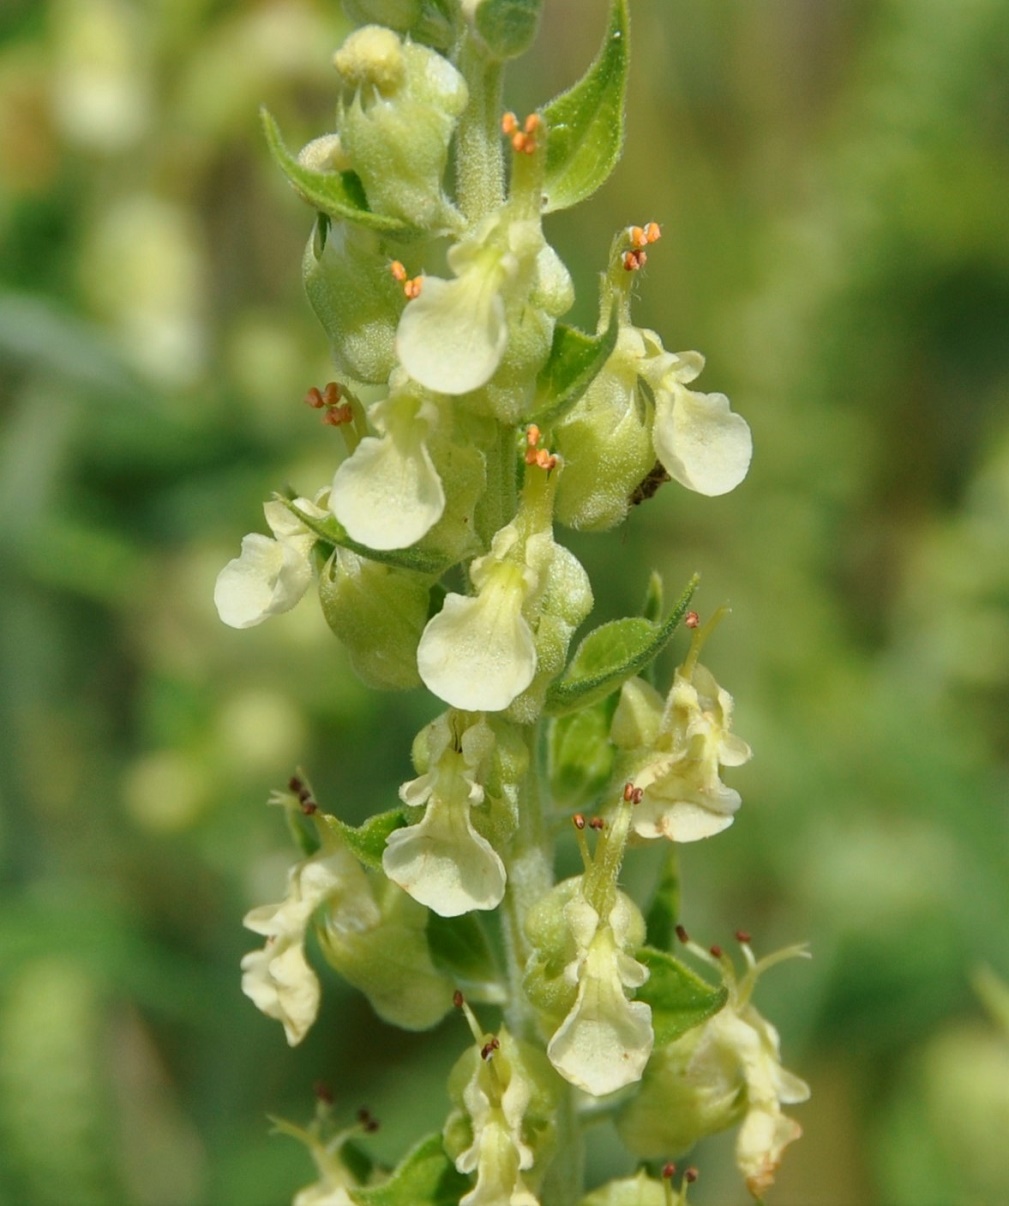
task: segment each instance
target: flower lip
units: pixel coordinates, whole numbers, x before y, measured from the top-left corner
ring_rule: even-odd
[[[521,611],[525,596],[523,567],[505,562],[492,568],[477,596],[446,595],[442,610],[426,626],[418,647],[418,671],[431,692],[456,708],[472,711],[501,711],[531,684],[536,671],[537,657],[532,631]]]

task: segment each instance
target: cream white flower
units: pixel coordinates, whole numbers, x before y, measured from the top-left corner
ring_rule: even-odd
[[[644,796],[633,812],[632,827],[641,838],[663,837],[683,843],[710,837],[729,827],[742,801],[737,791],[722,784],[719,767],[743,765],[751,756],[750,747],[731,731],[732,697],[716,683],[709,670],[689,661],[677,671],[667,701],[640,678],[625,682],[611,728],[611,737],[618,746],[631,751],[630,776]]]
[[[748,969],[739,980],[726,956],[717,960],[691,942],[688,948],[699,958],[718,967],[729,994],[726,1005],[713,1017],[655,1053],[646,1070],[638,1095],[623,1109],[617,1120],[621,1137],[635,1154],[646,1158],[679,1154],[703,1137],[742,1122],[736,1145],[736,1158],[751,1193],[761,1199],[772,1184],[785,1147],[802,1134],[799,1123],[782,1113],[781,1106],[806,1101],[810,1087],[781,1065],[779,1033],[752,1005],[750,997],[761,972],[785,958],[809,956],[804,947],[787,948],[756,962],[747,943],[742,946]]]
[[[474,829],[470,809],[484,800],[484,790],[477,777],[493,750],[495,739],[485,721],[469,726],[458,740],[454,731],[455,720],[447,714],[433,724],[429,741],[430,770],[401,787],[400,798],[409,806],[427,806],[420,823],[395,830],[388,837],[382,865],[387,876],[422,904],[444,917],[456,916],[474,910],[495,908],[503,897],[506,879],[504,864],[489,842]]]
[[[264,513],[275,538],[255,533],[245,536],[242,541],[241,555],[227,564],[218,575],[214,593],[215,606],[222,621],[233,628],[247,628],[259,624],[270,616],[288,611],[300,601],[312,580],[311,552],[317,538],[282,502],[274,500],[264,504]],[[300,510],[317,518],[325,517],[326,512],[308,499],[298,498],[293,501]]]
[[[307,929],[316,910],[325,903],[339,903],[343,924],[363,929],[378,923],[379,916],[361,867],[344,846],[333,846],[294,866],[289,874],[288,894],[282,902],[251,909],[242,922],[248,929],[267,938],[265,949],[248,953],[242,960],[242,990],[266,1015],[282,1021],[289,1045],[299,1044],[314,1021],[319,1008],[320,990],[318,979],[305,958],[304,946]]]
[[[627,1000],[627,990],[640,987],[648,977],[647,969],[626,952],[644,940],[640,912],[626,896],[618,892],[614,904],[605,920],[581,895],[574,896],[564,911],[579,953],[563,972],[567,981],[578,984],[575,1003],[551,1039],[547,1049],[548,1059],[566,1080],[587,1092],[600,1097],[639,1080],[652,1050],[651,1008],[645,1003]]]
[[[453,395],[468,393],[485,385],[500,365],[508,341],[507,308],[515,293],[524,296],[541,282],[552,305],[566,272],[555,255],[544,255],[545,244],[538,222],[494,217],[481,224],[471,237],[453,246],[447,257],[455,279],[424,277],[420,295],[404,308],[396,338],[396,352],[407,374],[433,391]]]
[[[532,628],[523,613],[523,605],[537,584],[537,575],[529,566],[510,557],[519,539],[511,524],[495,536],[490,553],[474,561],[469,572],[477,593],[471,597],[448,593],[441,611],[428,622],[418,645],[418,670],[425,684],[435,695],[454,707],[472,711],[501,711],[528,687],[536,672],[537,656]]]
[[[722,393],[704,394],[688,390],[685,385],[698,377],[705,360],[696,351],[676,354],[663,353],[643,362],[642,374],[652,387],[655,398],[655,413],[652,437],[656,455],[672,478],[689,489],[708,496],[721,495],[734,489],[746,476],[752,455],[752,437],[745,419],[731,411],[728,398]]]
[[[541,1051],[514,1038],[503,1026],[486,1058],[484,1043],[489,1036],[474,1036],[478,1042],[459,1059],[449,1077],[449,1094],[456,1108],[447,1121],[444,1134],[445,1146],[460,1173],[476,1173],[476,1186],[461,1199],[460,1206],[538,1206],[539,1200],[532,1190],[554,1145],[559,1081]]]
[[[438,414],[431,400],[423,400],[401,380],[394,381],[391,395],[371,407],[368,415],[381,437],[364,437],[353,453],[336,471],[330,494],[330,509],[354,540],[376,550],[407,548],[421,539],[441,517],[445,506],[445,492],[425,442]]]

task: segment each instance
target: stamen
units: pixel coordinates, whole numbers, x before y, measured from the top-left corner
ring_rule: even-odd
[[[684,1172],[684,1180],[688,1183],[693,1183],[697,1181],[699,1176],[699,1172],[697,1168],[693,1166],[689,1166]]]
[[[689,943],[690,941],[689,935],[685,928],[682,924],[678,924],[675,928],[675,932],[676,936],[681,943],[685,945]]]
[[[489,1060],[494,1053],[500,1048],[500,1040],[495,1036],[481,1046],[481,1059],[485,1061]]]
[[[315,409],[320,409],[325,405],[325,401],[321,392],[317,387],[313,386],[307,392],[304,398],[304,402],[311,407]]]
[[[412,300],[420,294],[422,286],[422,276],[409,278],[405,266],[399,260],[393,260],[389,266],[390,272],[394,279],[402,285],[404,294],[408,300]]]
[[[700,617],[696,611],[691,610],[687,612],[684,618],[684,622],[685,626],[691,629],[695,629],[699,627],[700,623]]]
[[[639,271],[647,261],[647,253],[642,249],[633,249],[625,252],[622,257],[622,263],[625,270],[629,272]]]
[[[735,932],[735,937],[737,941],[744,945],[749,945],[751,942],[751,934],[747,931],[740,929]]]
[[[314,1095],[319,1102],[328,1105],[332,1105],[334,1100],[334,1096],[331,1088],[325,1081],[319,1080],[313,1084],[313,1091]]]
[[[586,820],[583,814],[577,813],[572,816],[572,821],[576,829],[580,831],[584,831],[586,824]]]
[[[604,817],[596,816],[591,819],[588,823],[590,828],[599,831],[604,829],[606,823]]]

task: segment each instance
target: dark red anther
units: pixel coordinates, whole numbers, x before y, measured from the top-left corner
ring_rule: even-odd
[[[500,1046],[500,1040],[496,1037],[492,1037],[481,1049],[481,1058],[486,1062]]]
[[[304,402],[311,407],[315,409],[321,409],[325,404],[325,400],[323,394],[318,388],[313,386],[306,393],[304,397]]]
[[[590,828],[600,832],[605,826],[605,821],[603,817],[595,816],[588,823]]]
[[[661,1176],[665,1179],[671,1179],[676,1171],[676,1165],[671,1161],[664,1164],[661,1171]]]
[[[461,1009],[464,1003],[464,996],[460,989],[456,989],[453,994],[453,1004],[456,1009]]]
[[[635,787],[631,796],[631,803],[634,805],[640,804],[643,798],[643,788]]]
[[[332,381],[327,383],[322,392],[323,401],[325,406],[332,408],[339,404],[341,397],[341,392],[338,383]]]
[[[693,1166],[689,1166],[684,1172],[684,1180],[689,1183],[692,1183],[696,1182],[699,1176],[699,1172],[697,1168]]]
[[[715,944],[709,948],[710,954],[715,958],[721,958],[723,953],[722,949],[719,945]]]
[[[308,816],[315,814],[318,810],[318,804],[310,798],[300,800],[300,809],[303,815]]]
[[[634,785],[630,782],[628,782],[624,785],[623,794],[623,798],[625,802],[631,802],[635,791]]]
[[[290,792],[299,796],[300,799],[301,791],[305,790],[304,784],[300,777],[295,775],[288,780],[288,788]]]
[[[313,1093],[317,1100],[325,1104],[330,1105],[334,1102],[334,1096],[332,1090],[326,1082],[319,1080],[314,1083],[313,1088]]]
[[[584,830],[586,823],[586,819],[583,814],[577,813],[572,816],[572,822],[577,830]]]
[[[684,618],[684,624],[691,629],[696,629],[700,623],[700,617],[696,611],[691,610],[687,612]]]
[[[675,928],[675,932],[678,939],[681,943],[686,944],[690,941],[688,933],[682,924],[678,924]]]
[[[751,941],[751,935],[748,931],[740,929],[735,932],[735,937],[740,944],[749,945]]]
[[[366,1133],[375,1133],[379,1128],[380,1124],[367,1107],[361,1107],[357,1113],[357,1117],[358,1121]]]

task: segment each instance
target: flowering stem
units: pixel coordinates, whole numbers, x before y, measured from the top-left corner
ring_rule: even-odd
[[[535,1014],[525,993],[523,981],[529,953],[524,922],[529,911],[553,886],[554,845],[543,806],[537,753],[540,746],[539,726],[527,726],[524,732],[529,750],[529,768],[518,799],[518,826],[506,858],[507,884],[503,905],[503,920],[509,984],[509,1002],[506,1008],[506,1023],[513,1034],[533,1041],[537,1039]]]
[[[514,518],[517,503],[516,466],[516,449],[514,429],[499,424],[495,444],[486,452],[486,490],[478,502],[475,519],[477,534],[484,548],[489,548],[493,536]]]
[[[456,200],[467,221],[472,224],[498,209],[504,202],[504,163],[499,126],[502,113],[503,65],[489,60],[481,53],[473,37],[468,34],[463,37],[457,66],[466,81],[469,92],[469,103],[458,124],[456,148]]]

